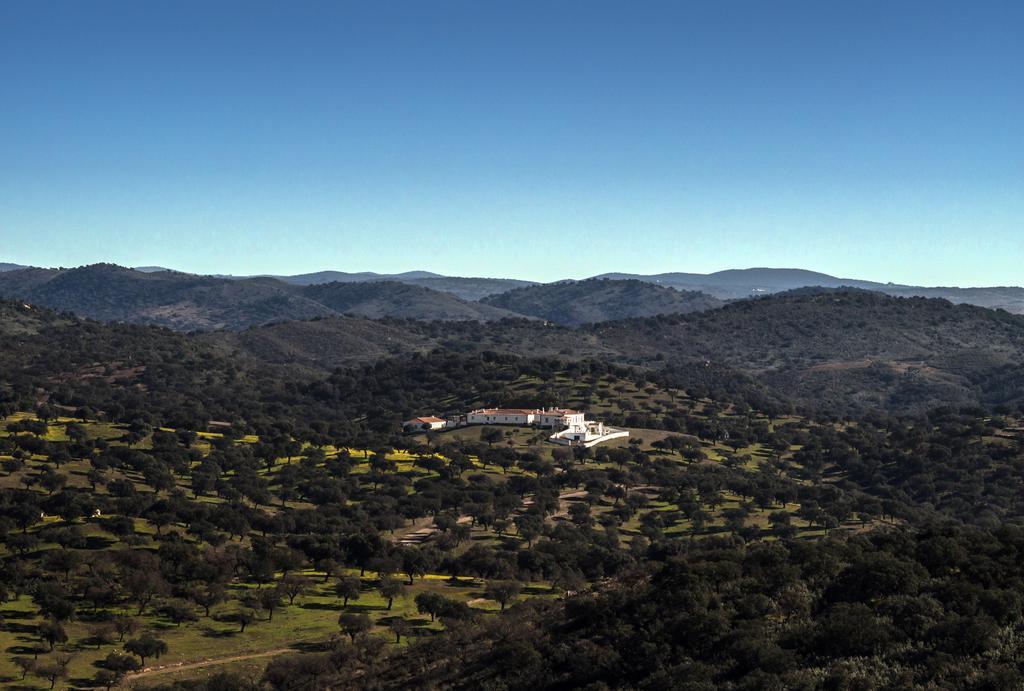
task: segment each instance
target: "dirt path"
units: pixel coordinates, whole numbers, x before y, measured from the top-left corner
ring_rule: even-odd
[[[291,648],[280,648],[253,653],[208,659],[195,662],[185,662],[156,667],[148,668],[130,675],[125,679],[129,683],[136,680],[166,673],[190,670],[248,660],[274,656],[291,652],[298,652]]]

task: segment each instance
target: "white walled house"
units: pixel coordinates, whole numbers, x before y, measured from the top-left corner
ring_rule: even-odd
[[[482,424],[515,425],[525,426],[535,424],[536,414],[540,411],[525,409],[497,408],[486,408],[470,411],[466,416],[466,424]]]
[[[565,445],[579,445],[588,447],[617,438],[629,437],[628,431],[605,426],[603,422],[585,420],[585,413],[569,409],[556,408],[546,409],[526,409],[487,408],[470,411],[465,417],[465,424],[533,426],[559,430],[549,437],[550,442]]]
[[[585,421],[581,424],[574,425],[555,433],[548,440],[557,444],[589,447],[618,438],[624,438],[629,436],[629,431],[611,427],[599,421]]]
[[[444,429],[448,426],[448,421],[444,419],[432,416],[414,418],[403,422],[403,429],[408,432],[427,431],[434,431]]]
[[[446,419],[432,416],[414,418],[403,423],[404,432],[411,433],[430,431],[437,431],[470,425],[508,425],[551,429],[556,430],[547,440],[557,444],[590,447],[609,440],[629,436],[628,431],[606,426],[603,422],[586,420],[585,413],[565,408],[483,408],[468,412],[464,415],[450,416]]]
[[[581,412],[568,409],[551,409],[541,412],[539,424],[544,427],[549,427],[553,428],[562,427],[570,427],[584,424],[585,420],[585,414]]]
[[[555,428],[583,424],[585,417],[584,413],[568,409],[554,408],[530,409],[508,408],[485,408],[469,412],[466,416],[466,424],[490,424],[505,425],[534,426]]]

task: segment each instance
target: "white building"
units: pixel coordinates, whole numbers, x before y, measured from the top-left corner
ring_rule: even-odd
[[[609,440],[629,436],[628,431],[606,426],[601,421],[586,421],[584,413],[575,410],[558,408],[544,409],[523,409],[487,408],[471,411],[465,417],[465,424],[515,425],[544,427],[558,430],[549,437],[549,441],[559,444],[590,447]]]
[[[584,423],[585,414],[574,410],[557,408],[545,409],[485,408],[469,412],[466,416],[466,424],[487,424],[550,427],[548,428],[567,427]]]
[[[403,429],[408,432],[425,431],[431,431],[443,429],[448,426],[448,421],[444,419],[433,416],[428,416],[424,417],[419,417],[403,422]]]
[[[589,447],[618,438],[624,438],[629,436],[629,431],[611,427],[599,421],[584,421],[580,424],[572,425],[550,436],[549,441],[558,444]]]

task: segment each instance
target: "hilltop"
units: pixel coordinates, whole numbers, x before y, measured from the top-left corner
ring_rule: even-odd
[[[587,280],[530,286],[485,298],[481,302],[561,324],[576,325],[628,318],[702,311],[721,307],[724,303],[720,300],[699,292],[684,291],[635,280],[591,279]]]

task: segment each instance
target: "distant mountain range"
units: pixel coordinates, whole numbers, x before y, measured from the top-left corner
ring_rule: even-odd
[[[731,300],[807,287],[854,287],[900,297],[916,296],[942,298],[958,304],[971,304],[994,309],[998,308],[1017,313],[1024,313],[1024,287],[1010,287],[957,288],[953,287],[922,287],[835,277],[827,274],[798,269],[752,268],[737,270],[727,270],[708,274],[670,273],[647,275],[616,273],[603,274],[597,277],[621,280],[634,279],[686,290],[700,291],[724,300]]]
[[[413,271],[394,274],[383,274],[372,272],[361,272],[351,273],[336,271],[321,271],[312,273],[292,275],[269,275],[245,276],[217,275],[218,278],[245,280],[253,278],[273,278],[292,285],[305,286],[332,283],[352,283],[395,282],[421,286],[435,290],[451,293],[465,300],[477,300],[490,295],[502,293],[515,288],[536,284],[535,282],[515,279],[468,277],[450,277],[426,271]],[[156,266],[134,267],[136,271],[147,273],[166,272],[174,272],[174,270]],[[10,268],[26,268],[11,264]]]
[[[730,301],[807,288],[856,288],[900,297],[923,296],[1024,314],[1024,288],[926,288],[840,278],[798,269],[743,269],[706,274],[672,273],[650,275],[606,274],[592,279],[541,284],[511,279],[443,276],[422,270],[395,274],[324,272],[291,276],[199,276],[153,266],[131,269],[106,263],[64,270],[28,268],[13,264],[0,264],[0,295],[101,320],[154,324],[181,330],[241,329],[268,323],[343,315],[436,321],[491,321],[512,317],[529,317],[571,326],[662,314],[680,314],[713,310]]]
[[[434,320],[493,320],[515,315],[496,307],[464,300],[453,294],[391,281],[356,283],[332,283],[303,286],[290,284],[274,278],[231,279],[212,276],[200,276],[164,270],[146,272],[108,264],[100,264],[72,269],[22,269],[0,273],[0,296],[17,299],[95,319],[159,325],[183,331],[198,330],[237,329],[274,322],[353,314],[375,318],[383,317]]]
[[[595,280],[576,283],[534,285],[521,289],[522,282],[499,279],[448,278],[417,272],[386,277],[378,274],[346,274],[347,280],[322,283],[318,279],[337,276],[336,271],[301,278],[200,276],[153,267],[131,269],[110,264],[99,264],[71,269],[24,268],[0,273],[0,297],[20,300],[100,320],[159,325],[183,331],[228,329],[237,330],[269,323],[345,315],[428,321],[492,321],[509,318],[539,318],[567,325],[665,313],[679,313],[719,307],[723,302],[700,293],[685,292],[638,281]],[[507,307],[490,294],[487,302],[465,299],[458,294],[488,295],[497,285],[512,292]]]

